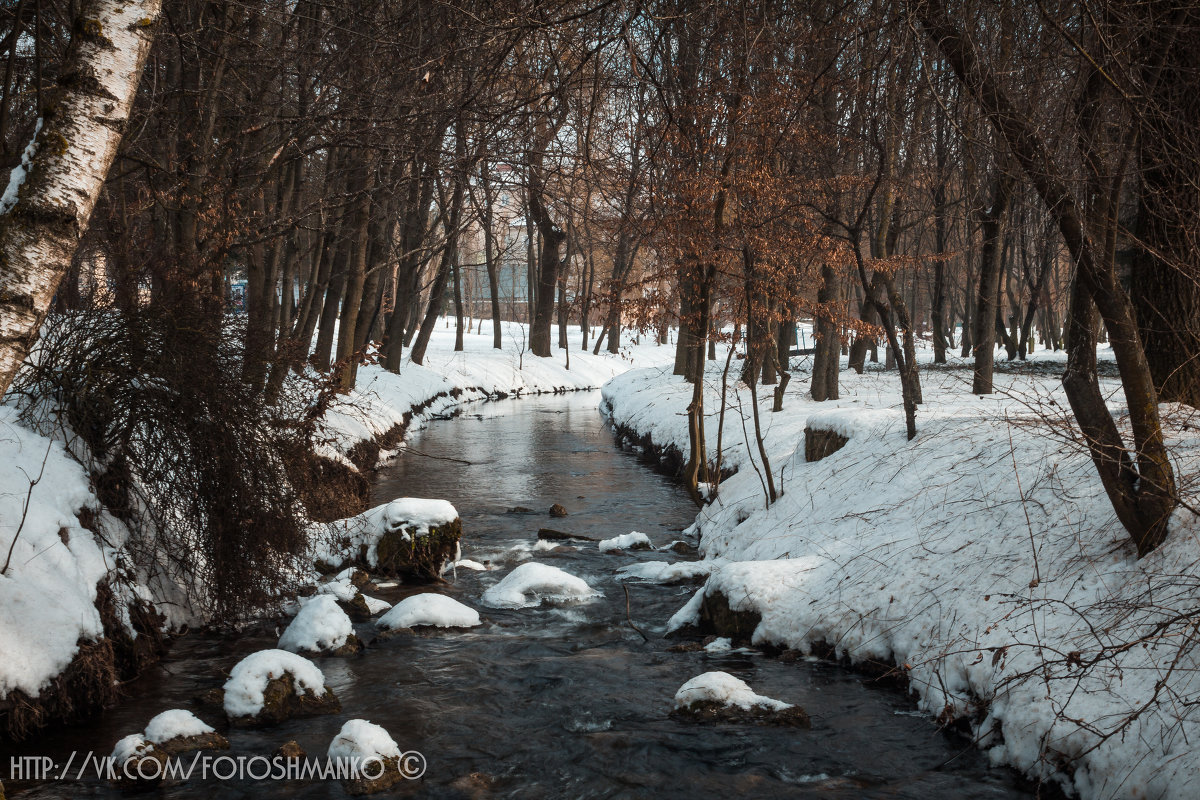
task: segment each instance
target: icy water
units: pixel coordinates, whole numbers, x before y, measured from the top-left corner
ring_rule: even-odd
[[[596,409],[599,395],[590,393],[472,405],[457,419],[435,422],[410,440],[411,452],[379,472],[374,489],[375,503],[406,495],[445,498],[458,507],[464,522],[463,557],[499,566],[491,572],[460,571],[442,591],[481,610],[486,624],[470,631],[403,636],[373,643],[361,657],[317,660],[343,704],[343,714],[291,721],[269,729],[229,732],[233,754],[270,756],[281,743],[294,738],[313,756],[321,756],[346,718],[361,717],[386,727],[403,750],[418,750],[428,762],[425,776],[381,795],[428,798],[756,797],[867,798],[1014,798],[1031,796],[1007,770],[993,770],[965,741],[939,733],[900,690],[872,686],[862,677],[821,661],[787,663],[756,653],[668,652],[673,641],[660,638],[666,621],[695,588],[630,584],[630,614],[649,642],[628,624],[625,593],[612,573],[635,560],[679,560],[675,553],[600,554],[595,544],[577,544],[553,551],[532,550],[540,526],[602,539],[639,529],[659,547],[673,541],[696,513],[679,487],[620,449]],[[232,641],[198,636],[179,640],[166,662],[128,688],[131,699],[90,726],[47,734],[19,752],[52,756],[62,766],[72,751],[108,754],[118,737],[141,730],[152,716],[165,708],[188,707],[191,696],[222,683],[222,674],[247,653],[276,644],[266,633]],[[698,725],[668,718],[674,692],[685,680],[710,670],[725,670],[747,681],[756,692],[804,706],[813,718],[812,730],[741,725]],[[604,597],[571,607],[492,611],[479,605],[482,591],[527,557],[585,577]],[[157,788],[150,796],[166,798],[339,798],[347,796],[338,782],[192,781]],[[8,785],[11,798],[121,797],[121,793],[94,779],[81,782]],[[553,520],[545,512],[559,502],[571,515]],[[212,709],[197,709],[201,717],[223,729]],[[394,602],[407,594],[402,589],[375,593]],[[374,628],[368,623],[356,626],[369,643]],[[536,513],[508,513],[516,505]]]

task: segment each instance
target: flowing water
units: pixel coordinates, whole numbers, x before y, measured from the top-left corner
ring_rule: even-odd
[[[533,550],[539,526],[603,539],[639,529],[659,547],[677,539],[696,512],[679,487],[618,447],[597,411],[597,393],[494,402],[470,407],[457,419],[436,422],[410,439],[411,451],[378,472],[373,501],[407,495],[449,499],[463,516],[463,556],[498,568],[481,574],[462,569],[440,590],[481,610],[486,624],[469,631],[422,633],[375,642],[359,657],[317,659],[343,706],[343,714],[290,721],[269,729],[229,732],[233,754],[270,756],[285,740],[296,739],[311,756],[321,756],[345,720],[356,716],[384,726],[403,749],[420,751],[428,764],[425,775],[383,795],[434,798],[712,797],[915,798],[1011,798],[1032,796],[1009,771],[993,769],[966,741],[945,735],[915,710],[912,699],[826,662],[786,662],[754,652],[671,652],[662,628],[696,587],[630,584],[629,605],[613,571],[636,560],[679,560],[674,552],[601,554],[594,543],[578,543],[552,550]],[[221,684],[221,675],[249,651],[275,646],[274,634],[262,633],[233,640],[199,636],[181,638],[164,663],[129,687],[130,700],[90,725],[51,733],[22,746],[20,753],[52,756],[61,767],[72,751],[108,754],[117,738],[140,730],[157,711],[188,705],[194,694]],[[761,694],[804,706],[813,719],[812,730],[736,724],[702,725],[669,718],[673,694],[685,680],[712,669],[734,673]],[[533,558],[585,578],[604,597],[581,605],[507,610],[481,608],[479,595],[521,560]],[[192,781],[161,786],[152,793],[163,798],[337,798],[347,796],[338,782]],[[9,785],[10,796],[33,798],[119,797],[120,793],[93,777],[80,781]],[[393,603],[414,589],[402,587],[375,593]],[[571,515],[551,520],[545,512],[559,502]],[[360,636],[371,642],[372,625],[358,624]],[[216,725],[212,709],[198,713]],[[511,513],[516,505],[535,512]]]

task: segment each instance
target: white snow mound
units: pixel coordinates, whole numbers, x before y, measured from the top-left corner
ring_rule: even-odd
[[[663,561],[644,561],[622,567],[616,573],[618,580],[637,579],[655,583],[671,583],[709,575],[721,561],[701,561],[672,563]]]
[[[599,592],[592,589],[584,580],[553,566],[535,562],[527,562],[518,566],[498,583],[485,591],[481,599],[484,605],[499,608],[520,608],[537,606],[543,603],[556,603],[586,600],[598,596]]]
[[[754,693],[745,682],[726,672],[714,671],[705,673],[693,678],[682,685],[674,696],[676,708],[686,708],[697,702],[715,702],[727,706],[734,706],[748,710],[755,707],[764,707],[778,712],[793,706],[790,704]]]
[[[338,604],[335,596],[331,594],[318,594],[304,601],[301,609],[280,638],[278,647],[294,653],[305,652],[320,652],[341,647],[354,632],[351,620]]]
[[[264,691],[269,681],[290,673],[293,677],[297,694],[302,695],[306,689],[320,696],[325,692],[324,677],[319,668],[306,658],[284,650],[270,649],[254,653],[243,659],[234,667],[228,680],[224,685],[224,709],[230,717],[252,716],[262,712],[264,701]]]
[[[432,626],[448,628],[457,627],[473,627],[482,624],[477,611],[452,598],[436,593],[431,592],[410,596],[399,603],[376,622],[377,626],[386,630],[424,626]]]
[[[155,744],[162,744],[176,738],[197,736],[214,733],[214,729],[195,716],[192,712],[182,709],[175,709],[162,712],[154,717],[147,725],[143,734],[145,739]]]
[[[641,544],[649,548],[651,544],[650,540],[646,534],[640,532],[635,531],[600,541],[598,545],[600,552],[609,552],[619,550],[628,549],[636,545]]]
[[[117,742],[112,753],[111,757],[116,764],[122,765],[131,759],[147,755],[153,747],[153,743],[147,740],[141,733],[125,736]]]
[[[382,758],[397,758],[402,754],[397,744],[383,727],[362,719],[351,719],[346,722],[330,744],[327,753],[328,759],[338,759],[358,762]]]

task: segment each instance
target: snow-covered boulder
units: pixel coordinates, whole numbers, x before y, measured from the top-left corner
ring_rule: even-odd
[[[598,596],[599,592],[593,589],[582,579],[556,567],[535,562],[528,562],[518,566],[498,583],[485,591],[481,599],[484,605],[499,608],[520,608],[537,606],[546,603],[580,602]]]
[[[671,563],[663,561],[645,561],[624,566],[617,570],[616,575],[619,580],[635,579],[657,584],[674,584],[698,581],[707,577],[719,562],[715,561],[696,561]]]
[[[624,550],[648,550],[652,547],[649,537],[644,533],[635,531],[600,541],[598,547],[600,552],[606,553]]]
[[[700,721],[756,722],[807,727],[811,724],[808,715],[799,707],[774,699],[756,694],[745,682],[726,672],[715,671],[702,674],[686,682],[675,694],[673,715]]]
[[[327,755],[330,760],[347,762],[357,777],[346,782],[346,788],[352,794],[367,794],[381,791],[395,785],[403,778],[400,771],[401,750],[385,729],[366,720],[353,719],[347,721],[329,745]]]
[[[478,612],[462,603],[444,595],[430,592],[411,596],[403,600],[377,621],[377,626],[385,630],[431,626],[447,628],[462,628],[478,626],[481,622]]]
[[[392,576],[406,576],[424,580],[437,580],[444,564],[456,557],[462,530],[461,521],[453,505],[444,500],[411,498],[400,498],[353,517],[327,525],[324,540],[316,549],[316,560],[319,566],[336,568],[349,561],[360,565],[374,573]]]
[[[168,760],[167,753],[140,733],[127,735],[117,742],[110,756],[113,772],[109,774],[111,781],[117,786],[126,788],[154,786],[161,782],[165,775],[165,766]]]
[[[175,755],[185,752],[206,749],[228,749],[229,741],[187,709],[172,709],[156,715],[147,725],[143,733],[145,739],[162,750],[168,755]]]
[[[351,619],[339,605],[337,600],[332,594],[318,594],[305,600],[299,612],[279,639],[279,648],[295,653],[314,654],[329,654],[337,656],[351,655],[362,650],[362,642],[355,634]]]
[[[352,621],[364,621],[390,608],[391,604],[379,599],[365,595],[360,589],[357,577],[366,574],[357,569],[347,569],[331,580],[318,584],[317,595],[332,595],[336,600],[338,605]]]
[[[310,660],[281,649],[259,651],[246,657],[234,667],[224,687],[223,705],[232,725],[249,726],[277,723],[291,717],[340,712],[340,703],[332,691],[325,686],[323,674]]]

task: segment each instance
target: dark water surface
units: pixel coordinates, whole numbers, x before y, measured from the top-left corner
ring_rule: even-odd
[[[377,504],[399,496],[439,497],[453,502],[464,520],[463,557],[499,566],[489,573],[460,570],[442,590],[481,611],[486,624],[467,632],[440,632],[376,641],[361,657],[316,659],[344,707],[341,715],[294,720],[269,729],[229,732],[233,754],[270,756],[281,743],[294,738],[313,756],[321,756],[346,719],[360,717],[384,726],[404,750],[419,750],[428,761],[426,775],[380,796],[444,798],[503,797],[538,798],[617,797],[1009,798],[1031,796],[1007,770],[994,770],[964,742],[939,733],[898,690],[866,686],[862,677],[822,662],[785,663],[756,653],[667,652],[672,641],[660,638],[666,621],[688,598],[694,587],[630,584],[632,619],[650,636],[648,643],[626,621],[626,595],[612,573],[634,560],[679,560],[675,553],[600,554],[593,543],[553,551],[531,550],[543,525],[601,539],[639,529],[659,547],[675,539],[696,513],[680,488],[619,449],[597,411],[598,393],[470,405],[458,419],[436,422],[410,440],[411,452],[380,471],[373,492]],[[155,713],[173,707],[189,708],[192,695],[222,683],[222,674],[248,652],[276,645],[272,636],[255,635],[233,641],[197,636],[178,641],[166,662],[129,687],[131,699],[89,726],[51,733],[22,747],[20,752],[52,755],[61,766],[72,750],[107,755],[118,737],[140,730]],[[734,725],[697,725],[668,718],[674,692],[688,679],[709,670],[725,670],[747,681],[756,692],[800,705],[814,718],[812,730]],[[550,563],[585,579],[605,596],[583,605],[502,611],[480,607],[479,595],[524,558]],[[347,796],[338,782],[191,781],[157,788],[147,796],[170,798],[339,798]],[[119,797],[121,793],[94,779],[81,782],[9,785],[10,795],[26,798]],[[556,501],[569,509],[570,517],[551,520],[545,512]],[[393,603],[413,589],[377,592]],[[356,626],[366,642],[374,636],[371,622]],[[211,708],[197,714],[223,731]],[[507,513],[512,506],[527,506],[537,513]]]

